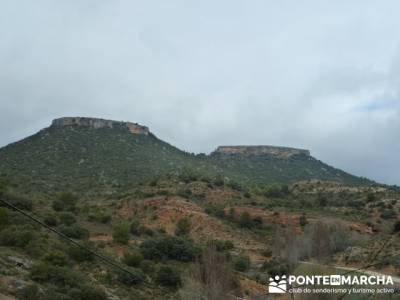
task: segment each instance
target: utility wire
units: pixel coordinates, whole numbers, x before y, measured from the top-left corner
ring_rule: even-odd
[[[90,253],[99,258],[99,259],[113,267],[118,269],[134,277],[136,277],[136,275],[121,266],[115,262],[111,259],[103,256],[92,250],[84,246],[55,229],[49,226],[37,218],[31,215],[20,209],[14,205],[2,199],[0,199],[0,201],[17,212],[23,215],[38,224],[58,235],[65,240],[86,251]]]

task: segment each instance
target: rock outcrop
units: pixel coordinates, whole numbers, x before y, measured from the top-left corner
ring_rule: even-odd
[[[85,126],[95,128],[93,129],[104,128],[125,127],[131,132],[135,134],[139,134],[148,135],[150,132],[148,127],[137,124],[137,123],[108,120],[97,118],[75,117],[62,117],[64,118],[59,118],[52,121],[52,126],[56,127],[71,126]]]
[[[309,150],[293,148],[286,147],[270,146],[219,146],[212,154],[230,154],[253,155],[271,155],[286,159],[296,155],[310,156],[310,152]]]

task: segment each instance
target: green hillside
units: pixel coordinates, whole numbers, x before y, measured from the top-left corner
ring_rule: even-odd
[[[57,120],[50,126],[27,138],[0,149],[0,173],[9,176],[12,182],[23,184],[24,192],[37,191],[61,191],[69,188],[82,192],[102,189],[116,189],[122,186],[134,185],[167,173],[178,173],[183,169],[187,169],[198,174],[213,177],[221,175],[227,178],[261,184],[280,182],[288,183],[310,179],[331,180],[351,184],[361,184],[370,182],[329,166],[308,155],[294,155],[287,158],[269,154],[242,155],[238,154],[223,154],[215,152],[210,155],[195,155],[182,151],[159,139],[148,131],[144,133],[133,133],[132,130],[149,130],[134,123],[129,123],[87,118],[63,118]]]
[[[273,155],[263,154],[265,155],[251,155],[231,154],[229,155],[217,153],[212,153],[211,158],[216,165],[221,168],[230,173],[238,173],[252,181],[257,183],[274,182],[279,182],[292,183],[298,181],[312,179],[316,179],[328,181],[335,181],[348,184],[368,184],[372,183],[370,180],[354,176],[341,170],[330,166],[310,156],[300,154],[286,159],[280,158]]]

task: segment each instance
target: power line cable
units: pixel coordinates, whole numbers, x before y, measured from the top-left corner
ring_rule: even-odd
[[[42,226],[63,238],[63,239],[88,252],[99,258],[99,259],[113,267],[118,269],[136,278],[136,274],[134,274],[128,270],[124,268],[115,262],[111,259],[101,255],[94,251],[84,246],[55,229],[46,224],[37,218],[27,213],[14,205],[3,199],[0,199],[0,202],[4,203],[5,205],[9,207],[28,218],[34,222]]]

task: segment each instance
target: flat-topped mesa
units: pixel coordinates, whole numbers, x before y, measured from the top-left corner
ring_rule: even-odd
[[[310,152],[309,150],[293,148],[288,147],[270,146],[219,146],[213,153],[220,154],[231,154],[254,155],[271,155],[286,159],[296,155],[310,156]]]
[[[53,119],[51,126],[57,127],[72,126],[80,126],[91,127],[95,129],[102,128],[126,127],[131,133],[138,134],[148,135],[150,132],[148,127],[137,124],[137,123],[108,120],[98,118],[76,117],[62,117],[64,118]]]

